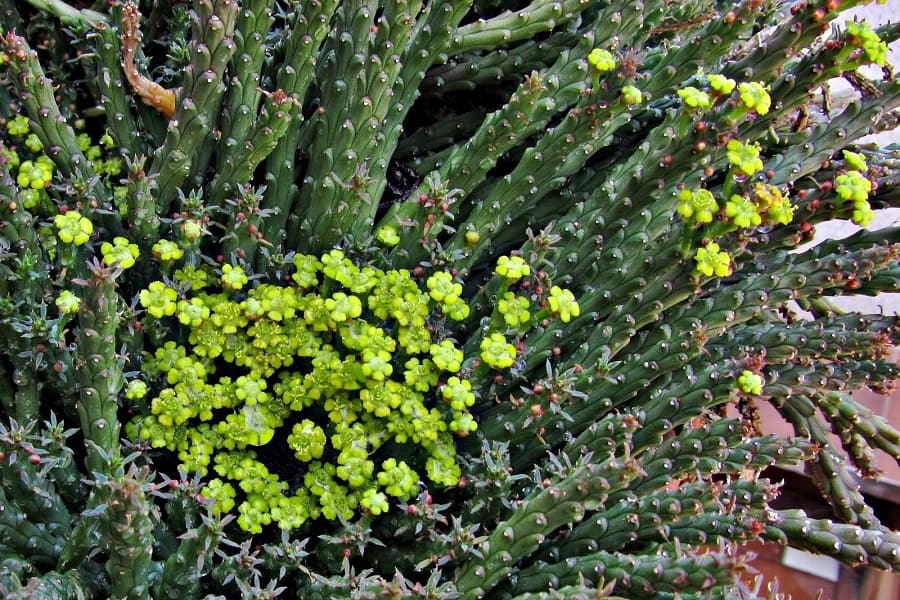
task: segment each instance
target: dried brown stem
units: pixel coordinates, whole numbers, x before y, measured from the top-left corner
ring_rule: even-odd
[[[132,88],[145,104],[149,105],[168,118],[172,118],[175,112],[176,90],[167,89],[140,74],[137,70],[134,63],[134,57],[140,38],[139,28],[140,14],[136,5],[132,0],[128,0],[123,7],[122,32],[122,66],[127,79]]]

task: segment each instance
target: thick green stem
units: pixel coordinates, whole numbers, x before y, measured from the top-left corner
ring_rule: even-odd
[[[115,271],[94,262],[90,279],[83,282],[83,302],[79,312],[79,327],[76,344],[77,352],[76,367],[78,375],[80,398],[76,406],[82,431],[87,441],[87,464],[89,471],[105,473],[116,468],[120,452],[119,441],[118,396],[124,382],[122,359],[117,353],[117,329],[120,319],[118,311],[119,297],[115,290]]]

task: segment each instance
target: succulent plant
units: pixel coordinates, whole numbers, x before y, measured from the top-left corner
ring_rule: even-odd
[[[900,228],[870,230],[809,246],[817,225],[836,218],[869,226],[875,210],[898,205],[897,149],[864,144],[861,137],[897,126],[900,87],[884,61],[899,28],[833,20],[860,1],[471,1],[195,0],[191,3],[0,1],[0,411],[0,591],[9,598],[182,598],[189,597],[408,598],[758,597],[745,543],[778,543],[900,572],[900,534],[881,523],[857,482],[876,473],[875,450],[900,460],[900,432],[854,400],[854,390],[889,391],[900,369],[889,356],[900,335],[896,317],[843,311],[832,297],[897,291]],[[767,468],[804,465],[833,509],[833,519],[812,519],[798,508],[774,508],[781,487]],[[769,402],[795,429],[786,439],[761,430],[757,410]],[[833,104],[828,83],[838,77],[851,83],[852,101]]]

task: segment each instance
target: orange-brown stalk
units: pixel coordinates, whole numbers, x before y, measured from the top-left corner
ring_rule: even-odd
[[[135,67],[134,58],[140,37],[139,29],[140,15],[137,6],[132,0],[128,0],[123,6],[122,33],[122,66],[127,79],[134,91],[144,103],[154,108],[168,118],[172,118],[175,112],[176,90],[167,89],[140,74]]]

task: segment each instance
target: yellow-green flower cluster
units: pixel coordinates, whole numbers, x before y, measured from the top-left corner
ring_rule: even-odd
[[[55,304],[61,314],[70,315],[77,313],[81,304],[81,300],[75,294],[68,290],[62,290],[55,300]]]
[[[375,234],[376,239],[382,244],[387,247],[393,247],[400,243],[400,237],[396,227],[389,225],[385,225],[378,229]]]
[[[882,67],[886,64],[887,52],[887,45],[871,28],[867,22],[848,21],[846,24],[846,33],[849,43],[861,49],[870,62]]]
[[[108,265],[116,265],[123,269],[128,269],[134,266],[136,258],[139,256],[139,249],[137,245],[129,242],[125,237],[118,236],[114,238],[112,243],[108,242],[103,242],[101,246],[101,252],[104,262]]]
[[[842,151],[845,159],[844,167],[849,171],[834,178],[834,188],[837,193],[839,205],[846,201],[852,201],[853,205],[852,222],[864,227],[868,225],[874,217],[874,213],[868,201],[868,196],[872,189],[872,184],[865,174],[868,168],[863,155],[846,150]]]
[[[719,74],[710,74],[706,76],[711,89],[720,94],[727,95],[732,93],[736,85],[735,80],[729,78]]]
[[[742,82],[738,87],[740,100],[742,105],[749,110],[755,111],[758,115],[766,115],[769,111],[771,107],[771,99],[764,85],[759,82]]]
[[[161,262],[166,263],[170,263],[180,259],[183,255],[183,251],[176,242],[169,240],[158,240],[152,247],[152,252],[155,258]]]
[[[47,157],[42,155],[34,160],[24,160],[19,166],[16,182],[21,188],[29,188],[33,190],[41,190],[46,188],[52,180],[54,166],[51,160]]]
[[[763,380],[761,376],[748,370],[744,370],[737,380],[738,386],[744,393],[757,395],[762,392]]]
[[[6,127],[8,133],[13,136],[18,137],[25,137],[30,131],[30,126],[28,118],[23,115],[19,114],[7,122]]]
[[[692,86],[687,86],[677,91],[685,107],[689,109],[702,111],[711,108],[718,98],[729,98],[737,87],[737,98],[725,104],[724,115],[726,122],[733,123],[753,112],[760,116],[768,114],[773,102],[763,82],[743,82],[739,83],[732,79],[719,74],[707,74],[705,77],[709,87],[709,91]]]
[[[587,60],[596,72],[601,73],[609,71],[615,68],[616,64],[613,56],[609,51],[595,47],[589,54]]]
[[[146,309],[149,314],[157,318],[161,318],[165,316],[170,316],[175,313],[177,296],[176,290],[167,286],[161,281],[155,281],[148,285],[147,289],[141,291],[139,295],[140,304]]]
[[[196,272],[178,271],[175,278],[184,295],[179,298],[175,289],[158,280],[140,293],[140,302],[155,319],[173,315],[188,329],[186,344],[168,341],[144,361],[144,373],[164,386],[148,401],[149,413],[130,423],[129,434],[178,453],[184,470],[205,476],[218,475],[208,481],[202,495],[214,503],[214,511],[227,512],[237,506],[238,524],[253,533],[272,523],[289,530],[321,515],[327,519],[350,518],[359,510],[378,515],[388,509],[389,499],[403,501],[418,493],[419,481],[427,479],[440,486],[454,486],[460,477],[453,436],[466,436],[478,427],[469,411],[476,399],[471,383],[460,373],[465,356],[454,340],[433,325],[435,315],[466,316],[469,309],[461,298],[462,286],[447,272],[434,272],[420,286],[408,270],[386,270],[357,265],[337,249],[322,256],[294,255],[293,287],[262,283],[247,290],[248,277],[239,266],[225,265],[216,288]],[[286,442],[304,475],[304,487],[292,492],[260,459],[257,452],[277,436]],[[510,365],[516,349],[501,337],[495,353],[502,364]],[[506,273],[519,276],[529,268],[512,261]]]
[[[580,308],[573,294],[570,290],[561,288],[557,286],[552,286],[548,300],[548,304],[553,314],[558,316],[560,320],[567,323],[573,318],[580,315]]]
[[[706,276],[713,276],[724,277],[730,274],[731,270],[731,256],[725,251],[720,249],[719,245],[714,242],[709,242],[704,246],[697,249],[695,256],[696,267],[695,267],[696,273]]]
[[[747,197],[740,195],[733,195],[726,204],[725,213],[736,226],[743,228],[750,228],[755,227],[761,224],[762,218],[756,205]]]
[[[530,275],[530,267],[525,262],[523,258],[519,256],[501,256],[498,260],[496,268],[496,273],[511,281],[517,280]]]
[[[793,220],[794,208],[778,187],[769,184],[757,183],[754,186],[752,200],[760,214],[764,216],[767,223],[772,224],[780,223],[785,225],[789,224]]]
[[[93,233],[93,224],[88,218],[84,217],[77,211],[70,210],[63,214],[56,215],[54,218],[54,224],[57,229],[57,236],[65,243],[69,243],[79,246],[85,244]]]
[[[754,228],[764,223],[771,224],[789,224],[793,218],[794,208],[779,188],[770,184],[756,182],[750,195],[732,194],[724,208],[724,215],[735,228]],[[685,188],[679,192],[677,210],[687,223],[695,222],[703,224],[712,223],[719,210],[718,202],[710,191],[703,189],[691,189]]]
[[[481,361],[489,367],[502,370],[512,367],[520,357],[525,347],[524,337],[532,323],[543,323],[551,317],[559,319],[565,323],[580,315],[580,307],[573,293],[569,290],[553,285],[548,289],[542,285],[534,286],[532,280],[519,281],[531,275],[531,267],[520,255],[499,256],[494,273],[500,277],[495,280],[497,299],[489,325],[479,345]],[[547,273],[539,270],[536,279],[549,284]],[[518,290],[510,290],[514,285]]]
[[[705,189],[686,189],[679,191],[677,210],[680,215],[687,221],[695,221],[699,223],[711,223],[719,209],[718,203],[712,193]]]
[[[764,165],[760,157],[760,153],[761,149],[759,143],[743,143],[738,140],[733,139],[728,142],[726,147],[727,153],[727,158],[730,164],[745,174],[749,176],[763,169]]]

